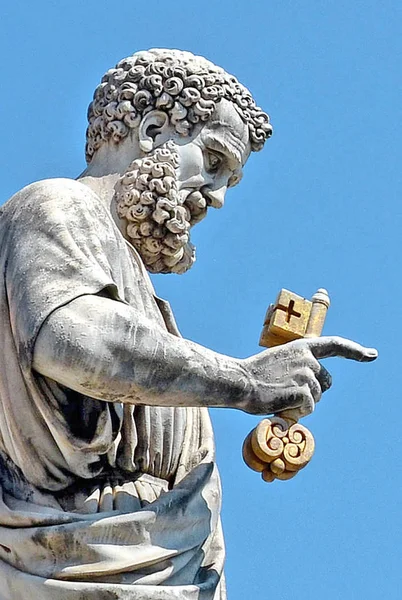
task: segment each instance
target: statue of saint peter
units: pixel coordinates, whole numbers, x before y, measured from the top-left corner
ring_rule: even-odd
[[[180,336],[168,303],[155,296],[148,273],[183,273],[193,265],[196,252],[190,241],[191,230],[211,209],[222,207],[227,189],[237,184],[251,152],[260,150],[272,131],[268,117],[235,77],[201,57],[182,51],[156,49],[131,55],[105,74],[89,108],[86,152],[88,167],[77,180],[53,179],[36,182],[17,193],[0,210],[0,596],[1,600],[225,600],[224,547],[220,521],[221,493],[208,407],[232,408],[263,416],[293,408],[301,417],[310,413],[330,383],[330,376],[317,360],[331,355],[362,361],[374,360],[376,352],[350,341],[332,337],[295,341],[241,360],[213,352]]]

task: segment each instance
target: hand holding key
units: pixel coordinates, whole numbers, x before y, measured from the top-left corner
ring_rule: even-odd
[[[277,405],[274,409],[275,416],[269,419],[264,419],[247,437],[243,446],[243,458],[251,469],[261,472],[264,480],[289,479],[308,463],[314,453],[314,438],[307,428],[297,423],[298,419],[311,413],[322,395],[331,385],[331,376],[317,360],[333,356],[339,356],[354,360],[368,362],[373,360],[378,356],[376,350],[364,347],[354,342],[338,337],[318,337],[321,333],[329,303],[329,297],[325,290],[319,289],[310,302],[286,290],[281,290],[275,304],[269,307],[259,345],[268,346],[281,346],[275,349],[277,376]],[[267,364],[271,363],[264,352],[259,355],[246,359],[247,367],[256,379],[262,376]],[[246,411],[261,415],[264,402],[264,395],[263,387],[258,386],[259,396]],[[272,399],[272,388],[268,391]],[[271,382],[276,379],[270,375]]]

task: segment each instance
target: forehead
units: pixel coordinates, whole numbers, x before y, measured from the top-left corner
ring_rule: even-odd
[[[202,141],[206,144],[213,140],[224,148],[228,152],[242,165],[244,165],[251,151],[251,147],[249,139],[249,129],[247,125],[241,118],[231,102],[222,99],[218,104],[211,118],[202,129],[201,136]]]

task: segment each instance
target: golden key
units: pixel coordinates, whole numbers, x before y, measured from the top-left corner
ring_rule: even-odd
[[[246,464],[252,469],[261,473],[264,481],[271,482],[276,479],[285,480],[292,478],[303,468],[307,465],[313,456],[315,444],[312,434],[292,416],[292,410],[287,410],[263,421],[249,433],[243,445],[243,457]],[[317,337],[321,335],[327,311],[330,305],[330,300],[326,289],[319,289],[310,301],[283,288],[279,294],[275,303],[268,308],[259,344],[264,347],[273,347],[293,340],[310,337]]]

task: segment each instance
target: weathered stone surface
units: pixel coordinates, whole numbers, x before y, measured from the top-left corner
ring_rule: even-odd
[[[209,207],[222,207],[227,188],[240,181],[242,167],[252,150],[259,150],[271,131],[268,117],[257,107],[249,92],[234,78],[206,60],[187,53],[155,50],[130,56],[105,75],[90,107],[87,147],[88,167],[77,181],[57,179],[35,183],[15,195],[1,208],[0,229],[0,575],[2,600],[154,599],[222,600],[226,597],[223,573],[224,550],[220,524],[220,485],[214,457],[213,437],[207,409],[211,406],[233,408],[264,415],[291,408],[308,415],[321,395],[319,358],[336,354],[359,360],[375,359],[375,352],[337,338],[293,342],[243,360],[220,355],[180,337],[167,302],[155,297],[147,272],[183,272],[192,266],[195,256],[189,229],[207,215]]]

